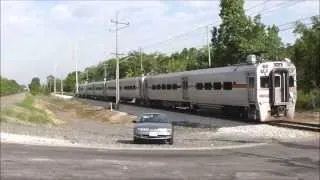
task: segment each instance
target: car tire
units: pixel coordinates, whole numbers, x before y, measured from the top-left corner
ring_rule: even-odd
[[[173,135],[168,141],[170,145],[173,145]]]
[[[138,138],[134,137],[133,142],[134,144],[138,144],[140,142]]]
[[[173,138],[172,136],[169,140],[169,144],[172,145],[173,145]]]

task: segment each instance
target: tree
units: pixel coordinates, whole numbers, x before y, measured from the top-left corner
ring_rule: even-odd
[[[320,73],[319,69],[320,65],[320,16],[311,18],[313,26],[309,27],[301,23],[297,23],[294,33],[300,36],[295,42],[293,46],[293,53],[291,58],[295,64],[297,68],[298,80],[298,87],[302,88],[306,92],[310,92],[312,89],[320,86]]]
[[[41,93],[41,88],[40,79],[38,77],[34,77],[33,79],[32,77],[31,83],[29,85],[30,92],[32,95],[36,95],[40,93]]]
[[[215,27],[211,30],[212,37],[211,39],[212,53],[213,51],[214,66],[224,66],[230,64],[239,63],[245,60],[245,55],[260,52],[265,52],[265,57],[275,60],[279,59],[280,50],[283,46],[280,39],[279,34],[279,29],[274,25],[267,28],[261,21],[261,16],[257,15],[253,18],[247,17],[243,8],[244,0],[221,0],[220,6],[221,8],[220,15],[222,22],[219,28]]]
[[[11,80],[0,76],[0,96],[1,96],[17,93],[23,90],[22,86],[19,85],[15,80]]]
[[[244,49],[242,47],[246,40],[245,38],[246,34],[249,29],[249,22],[245,15],[244,7],[244,0],[221,0],[220,4],[221,10],[219,14],[222,20],[222,22],[218,31],[218,46],[216,52],[217,57],[214,61],[219,65],[232,64],[237,63],[242,56]]]
[[[69,73],[65,79],[64,78],[63,84],[64,82],[63,86],[64,84],[63,90],[67,92],[75,92],[76,76],[76,71],[72,71],[74,72]]]

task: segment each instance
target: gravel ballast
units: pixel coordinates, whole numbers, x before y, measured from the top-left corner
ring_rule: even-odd
[[[295,141],[299,139],[304,139],[318,136],[317,133],[277,127],[263,124],[259,125],[254,125],[230,127],[214,129],[204,128],[191,128],[176,126],[175,127],[174,145],[163,144],[159,143],[133,144],[132,140],[133,134],[132,125],[106,124],[99,122],[81,122],[83,123],[70,124],[59,126],[37,125],[26,125],[14,123],[2,123],[1,128],[1,132],[34,136],[38,136],[48,138],[52,138],[60,140],[66,140],[69,142],[76,144],[83,144],[97,146],[122,147],[129,147],[163,148],[200,147],[215,147],[233,145],[238,145],[252,143],[262,143],[271,142],[275,140],[280,141]]]

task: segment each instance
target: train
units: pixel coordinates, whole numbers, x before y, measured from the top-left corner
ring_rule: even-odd
[[[283,118],[294,119],[295,107],[297,97],[296,70],[295,65],[287,58],[276,61],[263,61],[254,55],[248,55],[245,63],[221,67],[195,70],[163,74],[120,79],[119,82],[119,92],[120,100],[146,106],[159,106],[169,108],[186,107],[192,111],[200,109],[210,109],[214,110],[218,109],[225,113],[234,112],[241,117],[256,121],[264,122]],[[111,101],[114,101],[116,97],[116,80],[110,80],[80,84],[76,96],[86,98],[92,98]]]

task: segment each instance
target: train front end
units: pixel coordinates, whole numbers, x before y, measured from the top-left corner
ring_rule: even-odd
[[[296,73],[296,69],[293,63],[288,59],[283,60],[285,61],[277,61],[260,63],[257,67],[257,92],[256,96],[257,100],[257,104],[259,111],[259,118],[261,122],[267,121],[285,119],[293,119],[294,117],[296,100],[297,98]]]

